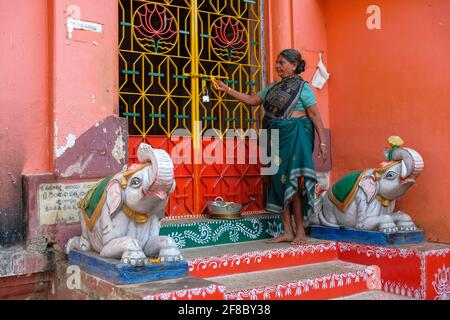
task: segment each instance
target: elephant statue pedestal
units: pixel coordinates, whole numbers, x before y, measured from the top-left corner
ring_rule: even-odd
[[[388,246],[406,244],[420,243],[424,242],[424,232],[421,230],[396,232],[394,233],[387,233],[376,231],[361,230],[342,227],[330,227],[313,225],[310,229],[310,237],[320,239],[326,240],[347,242],[383,246]]]
[[[68,257],[68,265],[73,266],[77,266],[82,270],[88,273],[117,285],[124,285],[164,280],[188,276],[188,263],[185,261],[174,262],[170,263],[166,262],[149,262],[142,266],[138,267],[122,263],[118,259],[104,258],[94,252],[86,252],[71,250]]]
[[[419,230],[409,214],[399,211],[394,211],[396,202],[403,195],[415,184],[417,178],[423,170],[424,162],[420,154],[411,148],[402,147],[403,141],[399,136],[393,136],[388,139],[391,148],[384,151],[384,160],[379,168],[371,168],[350,173],[338,180],[331,188],[320,195],[316,200],[314,212],[308,219],[308,223],[311,227],[311,236],[315,238],[340,241],[384,245],[389,245],[424,242],[423,231]]]

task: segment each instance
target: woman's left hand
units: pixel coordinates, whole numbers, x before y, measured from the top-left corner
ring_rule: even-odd
[[[221,91],[222,92],[229,92],[230,90],[230,89],[225,83],[220,80],[216,79],[214,79],[215,83],[216,83],[218,88],[217,90]]]
[[[328,146],[320,143],[318,153],[318,158],[321,158],[323,163],[324,162],[328,159]]]

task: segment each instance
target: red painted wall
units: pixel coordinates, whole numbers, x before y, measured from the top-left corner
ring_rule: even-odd
[[[450,120],[450,59],[450,32],[449,28],[450,4],[449,0],[379,0],[375,1],[355,0],[327,0],[326,5],[327,37],[329,69],[332,75],[329,84],[329,103],[333,145],[333,161],[332,180],[350,171],[377,165],[382,158],[382,149],[387,146],[387,138],[391,135],[399,135],[405,140],[405,144],[421,152],[425,162],[425,169],[417,183],[398,203],[397,208],[411,214],[418,225],[425,230],[426,239],[450,243],[450,211],[448,207],[450,183],[448,175],[450,170],[449,126]],[[381,30],[367,30],[366,21],[369,16],[366,11],[370,4],[378,4],[381,9]]]

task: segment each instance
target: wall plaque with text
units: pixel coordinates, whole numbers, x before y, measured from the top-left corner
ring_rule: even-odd
[[[91,182],[69,183],[57,183],[43,184],[39,185],[38,194],[38,199],[39,217],[40,225],[49,225],[61,223],[71,223],[80,221],[80,210],[77,206],[77,204],[86,194],[89,189],[96,181]]]

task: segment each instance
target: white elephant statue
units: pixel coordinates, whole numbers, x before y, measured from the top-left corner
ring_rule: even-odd
[[[160,222],[164,215],[164,209],[168,202],[169,196],[175,190],[174,167],[171,158],[163,149],[153,149],[149,144],[141,144],[138,149],[137,156],[140,163],[130,166],[127,171],[102,179],[93,186],[82,201],[78,204],[81,209],[82,215],[81,223],[82,227],[82,236],[70,238],[65,247],[67,255],[73,249],[83,251],[96,251],[101,257],[120,259],[122,263],[137,266],[145,265],[149,258],[159,258],[161,262],[175,262],[183,259],[177,246],[172,238],[159,235],[160,229]]]
[[[384,161],[380,168],[373,168],[352,173],[344,177],[337,182],[317,199],[314,212],[309,218],[309,224],[333,227],[344,227],[356,229],[379,231],[386,233],[394,233],[400,231],[415,231],[417,227],[409,215],[400,211],[394,212],[396,200],[407,192],[410,187],[415,184],[417,178],[424,168],[424,162],[420,154],[413,149],[402,147],[403,141],[400,137],[394,136],[388,139],[392,149],[386,149],[384,153]]]

